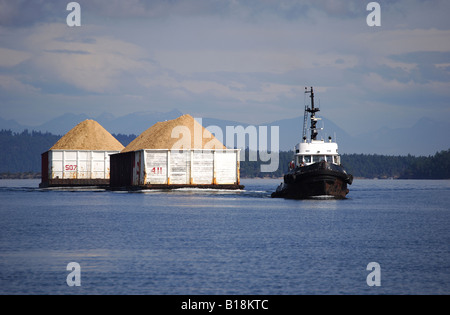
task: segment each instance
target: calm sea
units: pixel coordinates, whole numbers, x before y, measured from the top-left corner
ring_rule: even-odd
[[[269,198],[280,180],[242,180],[247,188],[240,192],[191,190],[163,191],[113,192],[101,189],[38,189],[39,180],[0,180],[0,294],[118,294],[233,295],[238,294],[265,295],[336,294],[450,294],[450,181],[354,180],[348,200],[314,200],[298,201]],[[66,268],[71,261],[80,264],[81,286],[68,286],[66,279],[70,272]],[[366,266],[373,261],[379,264],[376,276],[381,286],[369,286],[367,280],[372,272]]]

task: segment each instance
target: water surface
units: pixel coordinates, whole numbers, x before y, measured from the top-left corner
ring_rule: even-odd
[[[114,192],[102,189],[38,189],[39,180],[0,180],[0,294],[253,294],[286,295],[309,294],[450,294],[450,181],[354,180],[347,200],[308,200],[300,201],[269,198],[280,180],[242,180],[246,190],[236,191],[184,189],[173,191]],[[69,287],[66,282],[68,262],[78,262],[81,267],[81,287]],[[381,265],[381,287],[369,287],[365,280],[370,273],[366,268],[371,261]]]

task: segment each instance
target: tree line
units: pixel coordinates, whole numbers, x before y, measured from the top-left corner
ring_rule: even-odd
[[[342,163],[348,172],[357,178],[392,178],[415,179],[450,179],[450,150],[438,152],[434,156],[422,157],[416,157],[411,155],[403,156],[391,156],[372,154],[343,154],[341,158]],[[41,154],[49,150],[61,137],[47,132],[33,131],[24,130],[23,132],[17,133],[10,130],[0,130],[0,178],[30,178],[39,176],[41,169]],[[243,152],[245,158],[240,164],[241,178],[263,178],[268,177],[279,178],[288,172],[289,164],[295,154],[291,151],[285,151],[279,152],[279,167],[275,172],[269,173],[261,172],[261,165],[270,163],[262,161],[258,156],[256,161],[251,161],[248,149]],[[135,135],[112,134],[115,138],[125,146],[135,139]]]
[[[342,154],[341,159],[342,163],[346,170],[356,178],[371,178],[386,179],[390,178],[397,179],[450,179],[450,149],[438,152],[434,156],[422,157],[424,156],[416,157],[411,155],[403,156],[392,156],[373,154]],[[248,160],[248,149],[246,152],[246,160],[240,163],[241,177],[257,177],[261,178],[268,177],[272,177],[276,178],[281,177],[288,172],[290,162],[295,154],[291,151],[279,153],[279,166],[278,170],[272,173],[262,173],[260,166],[266,162]]]
[[[25,130],[21,132],[13,132],[10,130],[0,130],[0,178],[35,178],[40,176],[41,168],[41,154],[49,150],[62,136],[52,134],[48,132],[33,131]],[[125,146],[135,139],[136,135],[127,135],[119,134],[114,136]]]

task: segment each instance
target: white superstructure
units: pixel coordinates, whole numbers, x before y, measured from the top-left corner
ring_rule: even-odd
[[[322,119],[315,116],[315,114],[321,109],[314,107],[314,94],[312,86],[309,92],[306,88],[304,93],[310,94],[311,102],[311,107],[305,106],[305,110],[303,132],[303,141],[295,146],[295,155],[292,167],[290,168],[305,166],[324,161],[333,164],[340,165],[340,157],[338,153],[338,146],[336,142],[332,142],[331,136],[328,138],[328,142],[321,140],[317,140],[318,131],[317,122]],[[310,119],[310,132],[311,130],[310,140],[308,141],[306,136],[307,126],[307,116],[309,112],[311,116]]]
[[[337,143],[333,142],[329,139],[328,143],[323,140],[312,140],[308,143],[305,139],[304,142],[300,143],[295,146],[295,158],[294,162],[295,166],[304,166],[319,162],[324,160],[330,163],[340,165],[340,157],[338,153],[338,147]]]

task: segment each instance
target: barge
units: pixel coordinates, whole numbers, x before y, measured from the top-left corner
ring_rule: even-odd
[[[111,167],[110,185],[111,189],[125,189],[129,190],[144,189],[168,189],[191,188],[224,189],[239,190],[245,188],[240,183],[240,149],[228,149],[206,129],[190,115],[184,115],[176,119],[156,123],[140,135],[123,150],[119,153],[111,155],[110,163]]]

